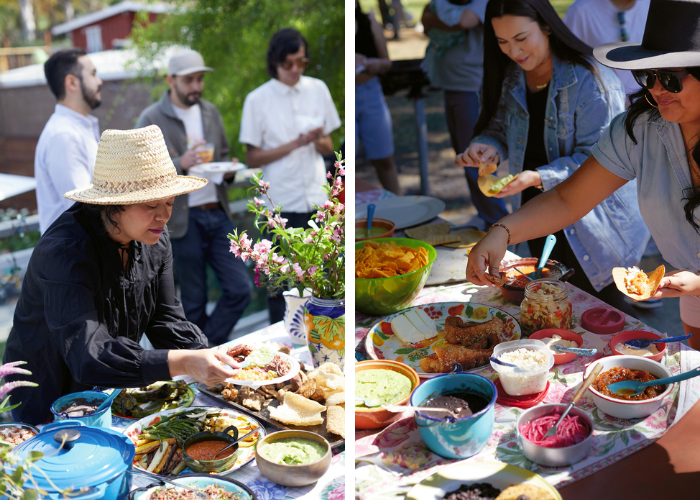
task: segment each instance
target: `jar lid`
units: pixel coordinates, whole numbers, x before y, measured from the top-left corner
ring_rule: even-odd
[[[540,280],[535,280],[528,283],[525,288],[525,296],[530,299],[541,300],[546,300],[550,298],[557,300],[565,299],[568,295],[568,290],[567,285],[563,282],[555,280],[549,280],[544,279]],[[541,288],[544,288],[543,293],[538,293]]]
[[[621,313],[616,309],[604,307],[598,307],[587,310],[582,314],[581,321],[582,327],[593,333],[601,335],[617,333],[623,329],[625,322],[625,315]]]
[[[513,396],[506,393],[498,377],[494,383],[497,389],[497,397],[496,402],[504,406],[515,407],[525,409],[535,406],[543,401],[547,393],[551,383],[548,381],[543,391],[538,393],[520,396]]]
[[[134,445],[127,436],[109,429],[85,426],[81,421],[58,421],[44,427],[39,435],[16,446],[14,450],[20,457],[27,457],[29,453],[38,451],[44,454],[43,458],[35,462],[59,489],[67,489],[96,486],[107,482],[130,467],[135,455]],[[52,493],[55,489],[43,474],[33,474],[39,487]],[[68,441],[59,452],[61,437],[65,433]]]

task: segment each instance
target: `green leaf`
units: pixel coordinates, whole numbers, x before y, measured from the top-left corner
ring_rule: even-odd
[[[41,459],[45,455],[41,452],[37,451],[32,451],[27,454],[27,460],[30,462],[35,462]]]
[[[35,500],[37,496],[37,491],[33,489],[28,489],[30,490],[25,490],[22,496],[23,500]]]

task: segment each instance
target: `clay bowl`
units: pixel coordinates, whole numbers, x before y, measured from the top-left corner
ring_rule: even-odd
[[[257,466],[261,474],[277,484],[294,487],[303,486],[314,483],[326,473],[330,466],[332,455],[330,445],[326,439],[319,435],[311,432],[299,430],[284,430],[269,434],[257,443],[255,454]],[[327,450],[324,456],[315,462],[298,465],[279,464],[271,461],[260,454],[259,450],[267,444],[286,438],[301,438],[315,441],[323,445]]]
[[[364,237],[358,237],[356,236],[355,241],[363,241],[371,239],[384,238],[388,238],[392,237],[395,231],[396,227],[395,223],[387,219],[377,218],[372,218],[372,228],[381,228],[385,230],[383,233],[374,236]],[[365,218],[355,220],[355,229],[366,229],[367,225],[367,219]]]
[[[581,336],[571,330],[551,328],[553,329],[544,329],[531,334],[529,338],[540,340],[551,338],[555,334],[559,335],[564,340],[572,341],[576,342],[578,348],[583,348],[583,340]],[[554,364],[557,365],[569,362],[575,359],[577,355],[573,353],[559,353],[553,352],[554,360]]]
[[[614,355],[627,355],[628,353],[618,351],[615,347],[616,345],[627,341],[636,339],[653,340],[657,340],[662,339],[662,337],[654,333],[646,331],[624,331],[614,336],[609,342],[611,350]],[[660,362],[666,351],[667,343],[658,343],[654,344],[659,352],[660,353],[650,356],[643,356],[644,358],[658,362]]]
[[[499,287],[504,298],[510,302],[517,304],[521,303],[524,297],[524,290],[528,281],[525,277],[514,271],[515,277],[507,276],[504,285]],[[502,273],[508,273],[514,266],[526,273],[536,270],[539,259],[534,257],[528,257],[502,262],[499,271]],[[543,272],[543,278],[556,279],[566,282],[574,273],[574,269],[569,268],[563,264],[552,260],[548,260],[545,269],[550,269],[549,273]]]

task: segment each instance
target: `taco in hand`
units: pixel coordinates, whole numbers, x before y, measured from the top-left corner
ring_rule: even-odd
[[[518,174],[514,175],[508,175],[502,178],[499,178],[494,175],[483,175],[478,178],[478,185],[481,191],[488,197],[492,197],[501,192],[502,189],[516,178]]]
[[[617,287],[621,292],[637,301],[647,300],[656,293],[661,280],[665,273],[665,268],[662,264],[648,275],[635,266],[627,269],[620,267],[613,268],[612,273],[614,281]]]

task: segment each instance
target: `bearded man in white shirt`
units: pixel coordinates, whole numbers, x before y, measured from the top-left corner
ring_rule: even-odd
[[[333,145],[329,134],[340,126],[341,122],[327,86],[320,80],[302,75],[309,63],[308,45],[301,33],[294,29],[286,28],[274,34],[270,41],[267,54],[267,69],[271,79],[250,93],[244,103],[239,141],[247,146],[246,161],[249,167],[263,167],[264,179],[270,183],[268,194],[275,204],[282,207],[282,217],[287,219],[287,227],[305,227],[315,212],[314,205],[322,205],[327,197],[322,187],[327,181],[323,155],[333,152]],[[269,302],[271,322],[281,321],[284,311],[284,300]]]
[[[73,202],[63,197],[64,193],[91,183],[100,133],[98,119],[88,113],[100,105],[102,80],[98,77],[95,67],[84,50],[76,47],[55,52],[44,64],[44,70],[48,85],[58,102],[40,136],[35,153],[35,171],[37,204],[40,220],[40,230],[42,234]]]

